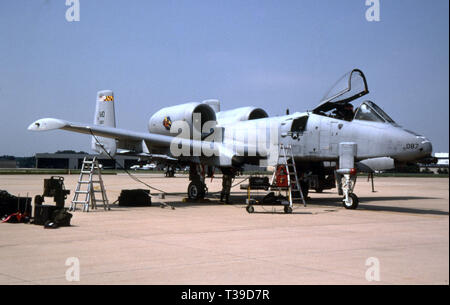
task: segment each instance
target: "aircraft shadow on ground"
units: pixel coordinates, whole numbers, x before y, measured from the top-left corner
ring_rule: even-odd
[[[439,210],[414,208],[391,206],[384,206],[369,204],[365,204],[365,202],[378,202],[399,201],[418,200],[441,199],[434,197],[408,196],[383,196],[381,197],[360,197],[360,203],[357,210],[366,211],[377,211],[403,213],[411,214],[432,215],[444,215],[448,216],[449,212]],[[165,206],[156,196],[152,201],[152,205],[148,207],[181,208],[186,208],[210,206],[231,206],[244,209],[247,196],[243,194],[233,194],[230,198],[230,205],[219,201],[219,195],[208,196],[205,200],[193,201],[186,201],[181,200],[178,194],[172,202],[170,196],[166,197],[167,201]],[[324,207],[343,208],[341,197],[329,198],[320,198],[319,194],[315,195],[313,192],[313,197],[307,197],[307,206],[311,207],[315,207],[319,206]],[[284,214],[283,205],[263,204],[256,204],[255,213],[270,214]],[[292,214],[318,214],[307,211],[301,211],[302,206],[301,202],[297,201]],[[131,207],[125,207],[115,204],[111,206],[113,210],[125,210]],[[262,201],[263,195],[251,197]],[[334,210],[324,212],[333,212]]]
[[[387,196],[383,197],[359,197],[360,202],[357,210],[370,211],[383,211],[388,212],[407,213],[414,214],[445,215],[449,216],[449,212],[445,211],[428,209],[413,208],[405,207],[389,206],[385,206],[366,204],[363,202],[376,202],[399,201],[416,200],[420,200],[441,199],[434,197],[408,196]],[[309,198],[307,203],[312,205],[337,206],[342,207],[342,198],[315,198]]]

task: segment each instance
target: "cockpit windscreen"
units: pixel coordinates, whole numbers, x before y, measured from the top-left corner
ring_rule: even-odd
[[[371,121],[376,122],[380,122],[384,123],[386,122],[392,124],[396,124],[394,120],[387,115],[381,108],[374,103],[370,101],[364,101],[358,108],[355,114],[354,120],[358,120]]]
[[[385,121],[392,124],[396,124],[394,120],[385,112],[377,105],[374,103],[370,101],[368,101],[370,104],[374,109],[378,113],[383,117]]]

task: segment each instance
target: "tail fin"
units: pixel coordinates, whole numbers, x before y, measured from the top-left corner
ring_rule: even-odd
[[[109,127],[116,127],[115,113],[114,104],[114,95],[112,90],[104,90],[97,92],[97,96],[95,113],[94,120],[94,125]],[[98,137],[92,137],[91,148],[95,151],[102,154],[106,151],[112,156],[114,156],[116,152],[116,143],[115,139],[110,138]]]

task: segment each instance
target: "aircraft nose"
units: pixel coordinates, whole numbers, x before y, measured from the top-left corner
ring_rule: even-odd
[[[423,154],[428,156],[431,155],[432,151],[432,145],[430,141],[429,140],[425,140],[420,144],[420,148],[419,149]]]

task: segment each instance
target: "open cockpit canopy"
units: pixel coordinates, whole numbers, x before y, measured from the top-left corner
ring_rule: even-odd
[[[319,106],[314,109],[313,112],[319,114],[327,112],[334,109],[343,107],[352,101],[356,99],[369,93],[367,85],[366,79],[362,71],[358,69],[354,69],[347,73],[338,80],[327,93],[321,102]]]
[[[361,70],[357,69],[353,69],[338,80],[335,84],[327,93],[320,104],[313,111],[313,113],[347,121],[358,120],[387,123],[396,125],[395,121],[378,106],[374,103],[370,101],[365,101],[355,110],[351,102],[369,93],[365,76]]]

